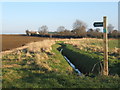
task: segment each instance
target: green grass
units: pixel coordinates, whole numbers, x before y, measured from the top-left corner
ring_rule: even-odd
[[[120,48],[119,44],[117,43],[119,43],[118,39],[108,39],[108,47],[111,49],[117,47],[115,48]],[[95,40],[89,40],[91,41],[87,44],[89,44],[97,46],[101,46],[102,48],[103,44],[103,41]]]
[[[68,45],[62,44],[61,48],[63,48],[63,55],[67,56],[67,59],[68,57],[75,66],[76,64],[76,66],[79,70],[85,74],[93,73],[96,74],[96,73],[99,74],[101,70],[100,64],[99,62],[101,61],[103,66],[103,55],[101,55],[97,53],[90,52],[82,50],[80,50],[71,45]],[[108,61],[109,59],[109,69],[110,69],[109,73],[113,75],[117,74],[120,75],[120,70],[119,66],[120,62],[117,58],[113,58],[112,56],[109,56]],[[96,65],[94,70],[92,73],[93,66],[95,65],[95,63]],[[96,64],[96,63],[97,63],[99,64]]]
[[[115,77],[111,76],[107,77],[103,76],[99,76],[94,78],[88,77],[82,77],[74,75],[70,74],[72,75],[57,73],[40,73],[42,74],[36,73],[31,73],[30,71],[26,71],[22,70],[21,72],[21,70],[16,72],[15,70],[12,70],[13,74],[12,72],[11,77],[9,75],[9,79],[5,80],[3,78],[3,87],[6,88],[4,87],[11,88],[120,88],[119,86],[120,78],[117,76],[113,76]],[[15,77],[16,76],[22,76],[22,79],[17,78],[19,77],[13,79],[13,77]],[[10,71],[9,69],[8,71]]]
[[[119,41],[118,39],[112,39],[114,40],[111,39],[109,40],[108,41],[108,45],[110,49],[112,48],[116,48],[114,47],[119,48],[120,48]]]
[[[93,53],[89,53],[85,51],[82,50],[82,51],[73,47],[72,45],[63,45],[65,44],[62,45],[63,51],[63,55],[68,56],[66,57],[70,59],[68,60],[72,60],[70,61],[75,65],[76,65],[77,68],[81,70],[80,71],[84,73],[84,74],[88,74],[91,73],[92,69],[95,63],[96,64],[98,62],[103,60],[103,57],[97,55]],[[98,73],[99,69],[98,71],[98,68],[94,68],[97,69],[93,71],[97,73]],[[98,67],[99,63],[98,65],[95,66]]]
[[[24,55],[27,53],[23,52],[22,55],[21,60],[19,61],[16,56],[11,59],[6,56],[3,57],[4,60],[3,65],[11,65],[16,64],[20,66],[10,67],[4,67],[2,70],[3,77],[2,86],[4,88],[120,88],[119,81],[120,83],[120,79],[119,76],[115,75],[116,76],[99,76],[99,75],[95,77],[82,76],[82,77],[77,75],[77,74],[70,66],[66,61],[59,51],[63,42],[57,42],[57,44],[53,45],[52,48],[52,55],[47,54],[49,58],[44,60],[43,64],[48,65],[47,67],[38,67],[34,61],[35,59],[35,55],[32,56],[34,57],[28,57]],[[75,49],[71,47],[72,46],[69,46],[73,49]],[[31,62],[29,65],[28,62]],[[51,68],[51,70],[48,69]],[[88,66],[90,63],[89,61],[89,63]],[[86,54],[87,56],[87,53]]]
[[[49,56],[49,59],[44,62],[47,63],[49,67],[45,69],[45,67],[43,68],[36,66],[35,63],[28,65],[27,63],[28,61],[32,61],[36,58],[35,57],[29,58],[31,57],[26,57],[23,55],[25,57],[21,57],[24,58],[24,59],[20,61],[15,61],[14,55],[13,57],[14,59],[9,60],[9,59],[6,57],[10,55],[8,55],[3,57],[4,61],[3,65],[11,65],[16,64],[20,66],[21,67],[10,67],[4,68],[2,69],[3,75],[3,88],[52,88],[65,87],[62,82],[61,79],[65,77],[69,78],[69,75],[76,74],[60,53],[57,49],[59,46],[58,44],[51,46],[53,47],[52,52],[55,54],[51,55],[47,55]],[[51,71],[47,70],[50,66],[52,69]],[[24,52],[23,54],[25,54]]]
[[[118,44],[118,39],[108,39],[108,47],[111,49],[117,47],[115,48],[120,48]],[[103,44],[103,41],[93,41],[95,42],[91,43],[91,45],[101,46],[102,48]]]

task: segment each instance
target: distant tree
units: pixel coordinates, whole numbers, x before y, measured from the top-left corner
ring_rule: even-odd
[[[57,28],[57,32],[62,35],[71,35],[71,31],[66,29],[65,28],[64,26],[60,26]]]
[[[100,28],[96,28],[95,31],[96,32],[100,32]]]
[[[75,36],[84,37],[86,36],[86,30],[87,26],[86,23],[82,22],[84,21],[76,20],[73,24],[73,30],[71,31]]]
[[[78,20],[76,20],[73,24],[73,30],[77,33],[81,33],[86,32],[87,25],[85,25],[87,24],[82,21]]]
[[[114,28],[115,27],[111,24],[110,23],[107,27],[108,31],[108,33],[112,33],[112,32]]]
[[[40,33],[45,33],[43,34],[48,33],[48,27],[45,25],[44,25],[40,27],[38,31]]]
[[[86,32],[93,32],[95,31],[91,28]]]
[[[60,26],[57,28],[57,32],[61,32],[65,31],[65,27],[64,26]]]
[[[96,28],[94,31],[94,35],[93,33],[94,37],[98,38],[102,38],[102,32],[100,32],[100,28]]]
[[[64,35],[71,35],[71,31],[66,29],[62,32],[60,32]]]
[[[89,37],[93,37],[94,30],[91,28],[87,31],[87,36]]]
[[[111,34],[111,35],[113,38],[117,38],[118,36],[118,30],[113,30]]]
[[[117,33],[119,31],[117,30],[113,30],[112,33]]]
[[[102,33],[101,33],[99,28],[96,28],[94,31],[91,27],[87,32],[87,36],[89,37],[96,38],[102,38]]]

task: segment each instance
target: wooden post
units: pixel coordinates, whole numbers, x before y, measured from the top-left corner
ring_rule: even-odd
[[[103,75],[109,76],[108,75],[108,44],[107,31],[106,21],[107,17],[105,15],[103,18],[103,25],[104,39],[104,64]]]

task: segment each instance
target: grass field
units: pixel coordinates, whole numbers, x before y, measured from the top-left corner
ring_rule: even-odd
[[[15,87],[14,88],[47,88],[62,87],[65,85],[61,85],[65,82],[62,80],[66,79],[65,77],[69,78],[68,77],[73,71],[71,67],[69,65],[64,59],[63,57],[56,48],[60,45],[55,45],[51,46],[53,47],[52,51],[48,53],[44,52],[38,53],[29,53],[28,57],[27,55],[26,57],[26,53],[24,52],[21,53],[21,58],[19,61],[18,56],[12,55],[5,56],[3,59],[3,88],[7,88],[7,87],[11,88]],[[34,55],[32,56],[30,58],[30,55]],[[7,57],[9,57],[9,61],[8,59]],[[41,54],[42,56],[42,57],[40,56]]]
[[[96,41],[96,39],[78,39],[80,40],[75,39],[73,39],[68,40],[64,40],[60,41],[56,40],[46,40],[32,43],[28,44],[29,47],[25,49],[16,51],[12,53],[2,56],[2,62],[3,64],[2,69],[3,79],[2,83],[3,88],[120,88],[120,86],[119,81],[120,83],[119,71],[118,73],[119,67],[118,68],[117,65],[119,57],[118,52],[115,51],[114,48],[118,51],[117,40],[111,41],[110,39],[110,42],[116,42],[111,44],[111,52],[109,56],[110,60],[111,61],[109,66],[111,69],[110,75],[108,76],[101,76],[100,74],[96,74],[91,72],[89,72],[95,63],[103,59],[103,52],[101,48],[101,40]],[[78,76],[78,75],[67,62],[59,51],[62,47],[63,48],[63,52],[62,53],[68,57],[71,61],[71,63],[73,59],[73,63],[76,62],[77,64],[76,66],[79,68],[78,64],[81,64],[80,68],[81,72],[85,75],[81,76]],[[95,69],[96,71],[99,69]],[[87,75],[85,74],[88,73]]]

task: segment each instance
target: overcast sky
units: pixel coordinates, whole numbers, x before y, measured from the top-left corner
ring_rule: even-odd
[[[102,21],[103,17],[103,16],[107,16],[108,20],[108,24],[113,24],[111,25],[115,26],[115,29],[118,29],[118,3],[116,2],[3,2],[2,5],[2,33],[25,33],[26,28],[27,29],[32,30],[38,30],[39,27],[43,25],[47,25],[50,32],[51,31],[56,31],[59,26],[65,26],[66,29],[71,30],[74,22],[75,22],[76,19],[84,21],[88,26],[88,30],[90,28],[94,28],[93,25],[94,21]]]

